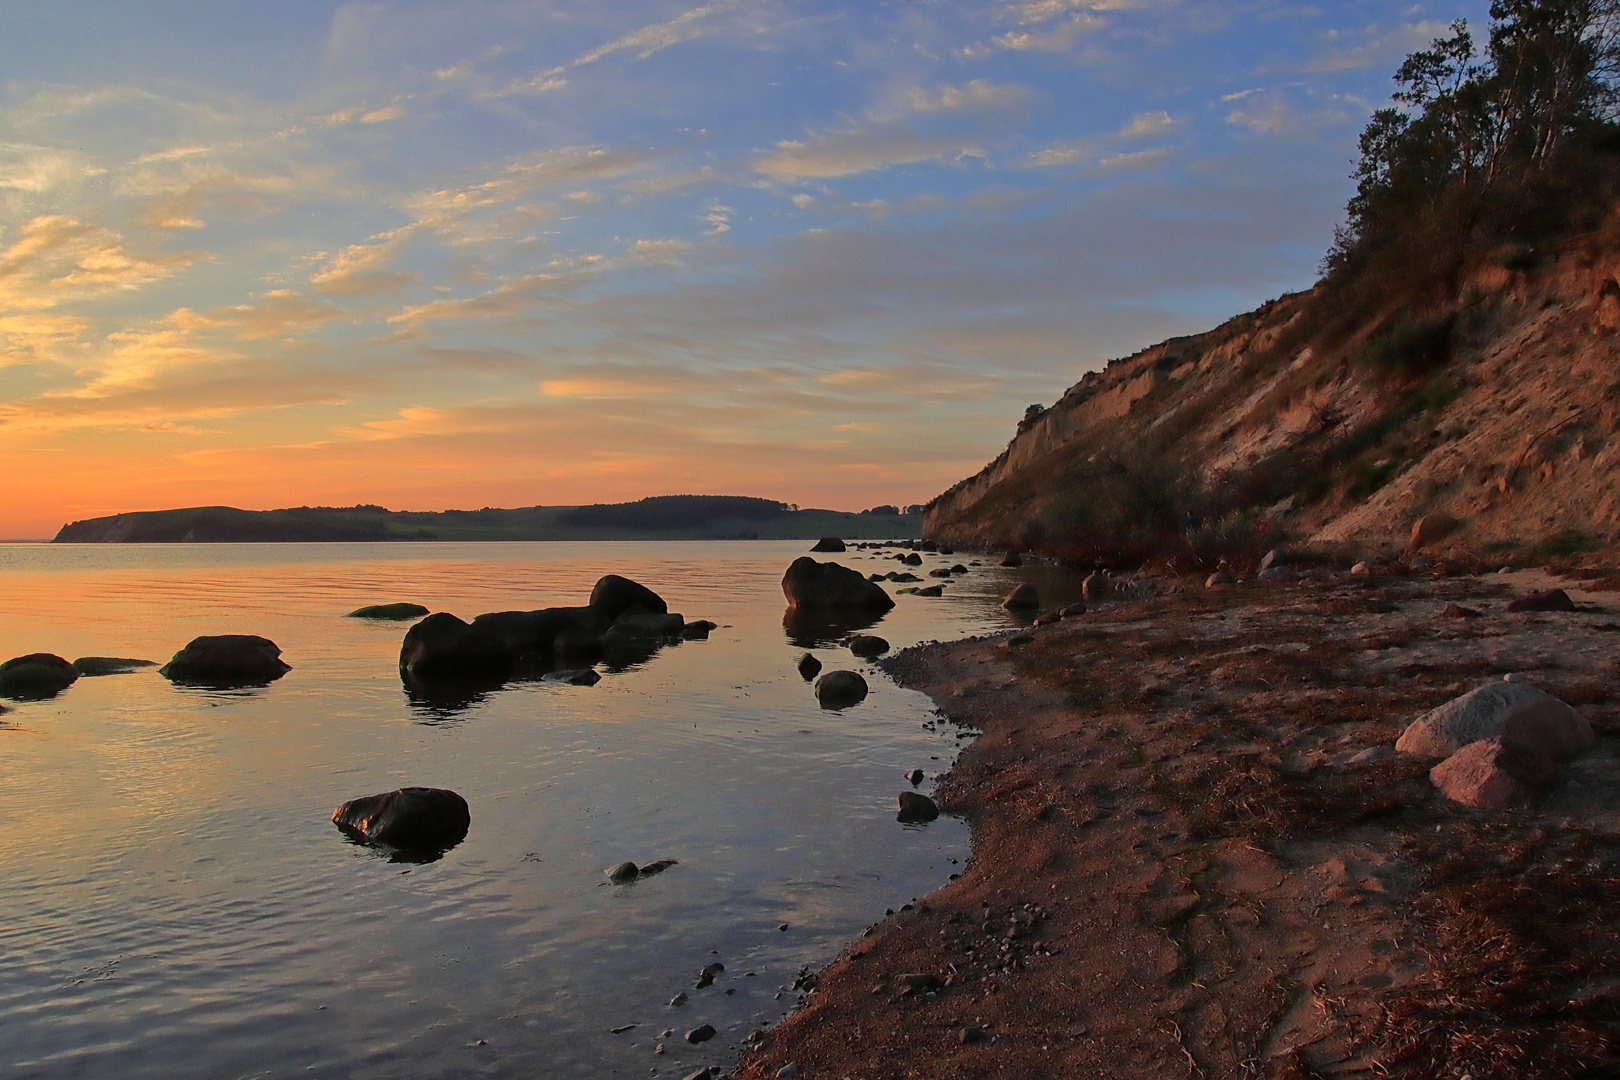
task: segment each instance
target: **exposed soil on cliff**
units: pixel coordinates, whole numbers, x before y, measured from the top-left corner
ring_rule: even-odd
[[[1150,600],[1110,605],[1035,631],[907,650],[884,664],[900,683],[927,691],[951,720],[982,731],[940,786],[940,800],[973,823],[973,853],[959,880],[881,923],[820,974],[802,1006],[778,1028],[755,1036],[737,1076],[761,1080],[792,1064],[803,1078],[1388,1076],[1561,1077],[1620,1075],[1620,667],[1620,577],[1598,570],[1557,581],[1540,571],[1488,576],[1360,578],[1322,570],[1293,581],[1207,589],[1181,581]],[[1450,803],[1432,789],[1422,762],[1387,749],[1418,713],[1511,671],[1582,709],[1600,736],[1598,749],[1565,768],[1565,781],[1535,810],[1493,813]],[[1567,588],[1581,608],[1573,613],[1507,614],[1509,598],[1553,583]]]

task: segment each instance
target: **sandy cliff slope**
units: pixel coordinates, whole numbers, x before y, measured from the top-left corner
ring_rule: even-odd
[[[1441,512],[1461,523],[1443,544],[1483,555],[1495,551],[1573,550],[1620,540],[1620,217],[1607,227],[1544,250],[1506,248],[1468,267],[1443,298],[1391,303],[1376,310],[1350,310],[1329,284],[1276,300],[1204,334],[1163,342],[1087,375],[1040,417],[1024,423],[1001,456],[930,503],[925,520],[926,535],[960,544],[1060,548],[1078,532],[1137,527],[1154,514],[1179,526],[1189,511],[1208,522],[1273,519],[1292,536],[1374,549],[1402,546],[1418,516]]]

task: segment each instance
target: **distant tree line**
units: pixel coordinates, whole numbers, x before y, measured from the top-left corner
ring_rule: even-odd
[[[1357,189],[1323,267],[1330,275],[1350,273],[1435,248],[1457,255],[1471,245],[1518,240],[1531,244],[1551,234],[1595,225],[1590,216],[1601,213],[1615,184],[1615,155],[1619,150],[1620,0],[1496,0],[1491,4],[1488,42],[1480,51],[1465,19],[1451,24],[1451,34],[1408,56],[1395,75],[1394,105],[1376,111],[1360,137]]]
[[[779,501],[739,496],[674,495],[650,497],[634,502],[615,504],[595,504],[577,507],[560,514],[557,521],[567,526],[637,529],[672,529],[701,527],[713,520],[741,520],[760,521],[778,518],[796,508]]]

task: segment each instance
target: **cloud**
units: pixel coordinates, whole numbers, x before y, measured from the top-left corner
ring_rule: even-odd
[[[259,296],[256,303],[222,306],[200,314],[187,312],[183,322],[192,327],[222,327],[231,329],[237,337],[247,340],[295,336],[347,315],[345,310],[325,301],[306,296],[293,290],[282,289],[269,291]]]
[[[621,183],[617,187],[628,198],[633,198],[668,194],[689,187],[712,182],[720,179],[720,172],[711,166],[705,166],[699,169],[653,176]]]
[[[995,45],[1004,50],[1021,51],[1066,52],[1073,48],[1078,39],[1085,34],[1099,30],[1108,24],[1106,19],[1085,12],[1075,16],[1049,29],[1042,31],[1017,30],[996,36],[992,40]]]
[[[904,96],[911,110],[921,113],[953,112],[971,110],[1004,110],[1022,106],[1030,98],[1028,88],[1015,84],[995,84],[985,79],[975,79],[959,86],[941,83],[931,92],[923,87],[912,87]]]
[[[137,252],[127,247],[122,236],[104,226],[82,222],[66,215],[44,215],[26,222],[16,240],[0,254],[0,313],[52,308],[65,302],[130,290],[172,275],[195,261],[194,254]]]
[[[1343,125],[1350,117],[1344,109],[1330,109],[1311,112],[1302,110],[1279,93],[1271,92],[1246,96],[1241,99],[1246,104],[1232,109],[1224,118],[1226,123],[1247,129],[1252,134],[1291,141],[1310,141],[1320,129]]]
[[[1133,115],[1113,136],[1099,136],[1052,144],[1030,153],[1024,160],[1024,167],[1041,168],[1081,164],[1089,162],[1100,166],[1110,160],[1123,160],[1134,156],[1120,153],[1109,154],[1109,150],[1117,150],[1119,142],[1167,134],[1176,128],[1177,122],[1167,111],[1159,110]],[[1163,151],[1143,151],[1138,155],[1151,153],[1162,155]]]
[[[372,296],[393,292],[418,281],[421,275],[416,271],[396,271],[391,268],[416,230],[411,225],[374,235],[365,243],[346,246],[330,259],[322,270],[311,276],[311,283],[323,294],[355,297]]]
[[[489,179],[459,188],[449,188],[423,193],[407,201],[407,206],[423,224],[440,229],[452,227],[468,214],[485,207],[513,201],[549,187],[576,185],[583,182],[621,177],[657,157],[656,153],[609,149],[598,146],[571,146],[543,152],[510,161]]]
[[[841,177],[900,165],[968,157],[985,157],[978,137],[957,134],[931,135],[918,133],[901,124],[887,124],[865,128],[854,128],[813,137],[806,141],[786,140],[778,143],[775,151],[756,158],[751,165],[755,172],[780,180]]]
[[[1411,51],[1425,47],[1434,39],[1450,35],[1449,23],[1436,20],[1426,20],[1418,23],[1406,24],[1389,31],[1382,31],[1376,27],[1370,27],[1363,31],[1364,40],[1356,44],[1333,48],[1303,65],[1301,70],[1309,72],[1331,72],[1383,66]],[[1335,38],[1343,35],[1335,33],[1329,36]]]

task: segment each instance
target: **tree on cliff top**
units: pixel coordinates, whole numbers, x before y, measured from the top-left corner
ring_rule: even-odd
[[[1457,257],[1477,241],[1530,240],[1572,226],[1585,206],[1568,204],[1570,192],[1586,194],[1574,202],[1590,204],[1605,197],[1614,173],[1603,160],[1614,152],[1620,106],[1620,0],[1496,0],[1491,4],[1489,42],[1481,55],[1464,19],[1452,23],[1452,34],[1407,57],[1395,75],[1394,106],[1376,111],[1361,136],[1356,191],[1324,267],[1331,275],[1351,272],[1392,255],[1402,259],[1444,237],[1443,248]]]

